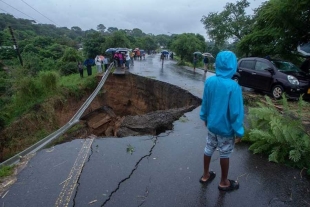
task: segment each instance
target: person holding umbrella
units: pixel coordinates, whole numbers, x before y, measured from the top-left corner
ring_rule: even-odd
[[[92,65],[95,65],[95,63],[94,59],[88,58],[88,60],[87,58],[84,62],[85,67],[86,65],[87,71],[88,76],[92,75],[92,67],[91,69]]]
[[[162,52],[160,58],[160,59],[162,62],[162,67],[163,69],[163,65],[165,57],[165,56],[164,52]]]
[[[195,73],[195,71],[198,59],[197,54],[194,54],[193,63],[194,68],[193,69]]]
[[[203,63],[204,61],[204,71],[207,72],[208,70],[208,66],[209,60],[207,56],[204,56]]]

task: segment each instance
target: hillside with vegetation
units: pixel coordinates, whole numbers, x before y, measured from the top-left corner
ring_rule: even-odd
[[[158,49],[158,44],[166,47],[170,39],[169,35],[160,35],[146,34],[137,28],[130,30],[124,30],[113,27],[106,29],[103,24],[98,25],[97,30],[88,30],[84,31],[80,28],[76,26],[70,28],[62,27],[59,28],[54,25],[44,24],[37,24],[33,21],[25,19],[18,19],[8,14],[0,14],[0,133],[2,133],[0,143],[1,160],[5,159],[26,147],[34,143],[59,127],[53,120],[54,107],[70,98],[80,98],[96,87],[96,79],[92,76],[81,79],[78,74],[77,67],[77,61],[83,61],[87,58],[95,58],[96,55],[103,54],[107,48],[114,47],[142,48],[148,51]],[[42,122],[38,130],[21,134],[16,132],[16,123],[22,126],[17,129],[23,130],[23,122],[30,122],[39,123]],[[21,65],[16,52],[13,48],[13,41],[8,27],[12,28],[20,53],[23,65]]]

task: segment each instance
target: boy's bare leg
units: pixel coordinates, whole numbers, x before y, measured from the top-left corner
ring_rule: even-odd
[[[221,172],[221,178],[220,185],[221,187],[225,187],[230,186],[230,183],[227,178],[228,177],[229,165],[229,158],[220,158]]]
[[[211,159],[211,156],[208,156],[204,155],[204,170],[203,177],[200,179],[203,181],[205,181],[209,179],[210,175],[209,171],[209,167]]]

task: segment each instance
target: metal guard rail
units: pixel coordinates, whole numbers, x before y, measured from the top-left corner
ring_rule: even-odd
[[[77,112],[71,119],[67,124],[60,128],[56,131],[47,136],[33,145],[29,147],[23,151],[17,154],[12,157],[1,163],[0,162],[0,167],[15,164],[19,162],[20,158],[28,154],[34,153],[48,145],[49,143],[60,136],[73,126],[78,123],[80,118],[96,96],[103,86],[114,65],[114,62],[112,62],[103,76],[96,88],[93,92],[84,103]]]

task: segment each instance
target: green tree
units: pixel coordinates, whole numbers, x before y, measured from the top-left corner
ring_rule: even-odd
[[[81,28],[77,26],[73,26],[72,28],[71,26],[71,31],[72,31],[78,35],[79,36],[83,35],[83,32]]]
[[[144,46],[142,48],[148,52],[149,54],[151,50],[155,50],[157,49],[157,45],[153,37],[149,36],[145,36],[147,37],[143,37]]]
[[[159,46],[164,46],[162,47],[167,48],[168,44],[168,43],[172,38],[170,36],[163,34],[159,34],[161,35],[157,35],[155,38],[157,44],[159,44]]]
[[[107,30],[107,32],[112,34],[113,33],[118,31],[118,28],[116,27],[109,27]]]
[[[103,48],[107,49],[108,48],[115,48],[119,47],[126,48],[131,48],[131,45],[129,40],[125,33],[121,31],[116,31],[118,32],[114,32],[112,36],[107,37],[105,44],[103,44]]]
[[[202,17],[201,22],[203,23],[209,37],[213,40],[219,45],[224,45],[225,41],[231,38],[237,40],[241,40],[245,35],[249,34],[251,25],[253,21],[250,15],[246,15],[245,9],[251,4],[246,0],[241,0],[234,3],[227,3],[225,6],[223,11],[219,13],[217,12],[212,12],[207,15]]]
[[[136,37],[136,38],[145,36],[146,35],[142,32],[143,31],[137,28],[135,28],[131,31],[131,35],[134,37]]]
[[[11,39],[10,35],[8,31],[8,29],[5,30],[0,32],[0,59],[12,59],[17,57],[16,52],[13,48],[13,43]]]
[[[77,62],[82,61],[82,57],[81,57],[76,49],[68,47],[67,49],[66,47],[64,54],[61,59],[61,60],[58,65],[58,67],[62,75],[69,75],[77,72]]]
[[[31,43],[31,44],[26,45],[23,50],[23,53],[31,53],[38,54],[40,50],[40,48],[33,46],[35,45]]]
[[[77,62],[82,60],[82,58],[79,54],[77,50],[73,48],[68,48],[70,47],[66,48],[63,55],[61,59],[61,61],[66,62],[73,62],[77,63]]]
[[[193,57],[193,53],[196,51],[203,51],[205,48],[205,42],[198,38],[195,34],[191,33],[184,33],[175,37],[177,38],[172,42],[171,47],[181,59],[181,61],[185,60],[188,61],[192,61]]]
[[[77,26],[73,26],[72,28],[71,26],[71,30],[75,32],[82,32],[82,29],[81,28]]]
[[[52,58],[55,60],[60,59],[62,56],[64,52],[65,48],[64,46],[56,43],[53,44],[46,49],[49,50]]]
[[[97,27],[97,30],[101,32],[102,33],[104,33],[106,28],[103,24],[99,24]]]
[[[270,0],[261,5],[255,12],[255,22],[253,25],[252,32],[244,37],[238,45],[239,49],[248,55],[257,56],[263,56],[268,55],[277,56],[294,61],[298,59],[297,47],[301,42],[310,42],[310,23],[309,0],[302,0],[298,1],[290,0]]]
[[[92,33],[87,35],[87,38],[84,39],[83,44],[83,48],[84,56],[88,57],[89,58],[94,58],[96,55],[101,54],[105,51],[103,47],[106,41],[106,37],[101,34],[97,32],[96,33]]]

